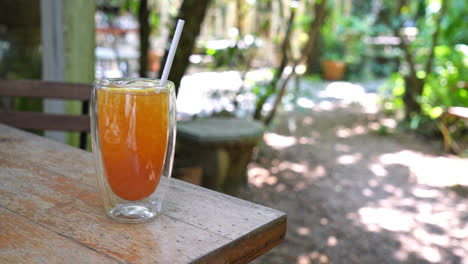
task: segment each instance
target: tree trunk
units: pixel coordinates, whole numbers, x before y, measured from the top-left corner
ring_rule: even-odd
[[[313,74],[319,74],[321,69],[321,64],[320,64],[324,50],[324,39],[321,30],[319,30],[316,35],[315,40],[313,44],[314,49],[311,51],[307,58],[306,65],[307,67],[306,74],[310,75]],[[315,16],[317,17],[317,11],[314,12],[316,12]],[[325,8],[324,12],[327,12]],[[327,15],[326,13],[325,16]]]
[[[257,100],[256,107],[254,114],[254,119],[259,120],[261,119],[261,112],[266,101],[270,96],[276,92],[277,85],[288,62],[288,57],[287,55],[289,47],[289,44],[292,32],[294,18],[295,18],[296,9],[292,9],[288,22],[287,28],[281,47],[282,55],[280,65],[275,69],[275,73],[272,80],[268,85],[268,92]]]
[[[405,92],[403,97],[403,101],[405,105],[405,119],[409,121],[414,113],[419,113],[421,109],[417,99],[422,93],[424,85],[424,79],[420,79],[415,76],[404,76],[405,86]]]
[[[401,38],[400,46],[403,50],[405,54],[405,58],[409,66],[410,70],[409,75],[404,77],[405,81],[405,92],[403,97],[403,101],[405,105],[405,119],[410,120],[413,114],[417,114],[420,113],[421,109],[420,105],[417,99],[422,95],[426,78],[420,79],[417,76],[416,67],[412,51],[402,35],[399,32],[399,28],[394,29],[396,35]],[[426,77],[431,73],[434,57],[434,53],[441,27],[441,21],[446,11],[448,0],[443,0],[440,12],[435,24],[436,28],[432,36],[432,42],[429,50],[429,54],[425,66]],[[404,4],[404,0],[400,0],[397,12],[401,17],[401,8]]]
[[[236,19],[236,26],[238,30],[238,37],[242,37],[244,35],[243,22],[245,15],[244,8],[243,4],[244,0],[236,0],[236,10],[237,14]]]
[[[148,67],[148,63],[149,41],[150,32],[149,17],[149,13],[148,4],[147,0],[140,0],[139,11],[138,9],[139,30],[140,44],[139,73],[140,77],[147,77]]]
[[[200,32],[201,26],[205,17],[208,5],[211,0],[184,0],[179,10],[179,12],[175,22],[179,19],[185,20],[185,24],[179,42],[178,49],[175,55],[169,78],[175,85],[177,95],[181,80],[185,72],[189,65],[189,58],[195,45],[196,39]],[[168,49],[166,49],[163,62],[165,63],[168,55]],[[174,34],[176,22],[171,32],[171,40]],[[158,75],[162,74],[163,67],[162,66]]]
[[[314,10],[316,15],[308,33],[309,38],[303,49],[301,53],[301,57],[294,62],[291,73],[285,78],[283,82],[279,93],[275,101],[272,109],[265,119],[264,124],[267,126],[269,126],[273,120],[276,114],[276,112],[283,97],[286,92],[288,82],[292,78],[295,73],[294,70],[296,66],[307,58],[314,48],[316,37],[322,26],[324,22],[326,14],[326,0],[322,0],[319,4],[314,4]]]

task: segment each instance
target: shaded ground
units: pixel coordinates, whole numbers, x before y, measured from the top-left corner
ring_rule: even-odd
[[[287,106],[277,119],[272,131],[266,133],[255,162],[249,166],[249,186],[239,191],[240,197],[286,212],[288,216],[288,229],[285,242],[254,262],[256,263],[468,263],[468,200],[447,187],[458,184],[464,186],[468,185],[468,160],[442,154],[441,143],[428,142],[408,134],[398,133],[383,136],[376,132],[382,122],[390,127],[396,125],[392,119],[379,118],[372,93],[377,84],[358,86],[340,83],[329,85],[302,84],[301,90],[302,98],[292,98],[298,104]]]

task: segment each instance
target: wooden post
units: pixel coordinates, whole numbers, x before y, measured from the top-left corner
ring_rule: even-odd
[[[48,81],[64,81],[65,77],[64,70],[64,57],[63,32],[63,1],[47,0],[41,0],[41,30],[42,52],[42,79]],[[43,111],[47,113],[64,113],[65,105],[62,100],[50,99],[45,99]],[[45,131],[45,136],[60,142],[65,142],[65,132]]]
[[[42,79],[50,81],[60,81],[84,83],[92,83],[94,79],[94,64],[95,30],[94,23],[95,5],[94,1],[52,0],[41,0],[42,56]],[[44,112],[59,113],[64,113],[66,108],[71,112],[79,113],[81,105],[79,102],[66,104],[60,100],[53,100],[47,99],[44,103]],[[46,136],[61,142],[64,142],[71,137],[62,132],[53,132],[47,131]]]
[[[95,19],[94,21],[96,5],[95,1],[86,0],[88,1],[64,0],[63,3],[63,20],[64,24],[63,29],[64,51],[65,67],[64,71],[65,77],[65,81],[70,82],[85,83],[89,84],[93,82],[95,78],[94,73],[95,53]]]
[[[95,18],[96,2],[90,0],[84,1],[64,0],[63,5],[63,19],[64,25],[63,29],[65,70],[65,81],[69,82],[84,83],[90,84],[95,80]],[[89,145],[89,141],[86,141],[87,133],[67,133],[67,143],[77,146],[80,141],[80,148],[86,148],[85,142]],[[89,107],[87,103],[75,102],[67,102],[66,108],[68,113],[73,114],[87,114]]]

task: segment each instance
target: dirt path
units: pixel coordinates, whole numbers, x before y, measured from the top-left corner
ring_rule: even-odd
[[[255,162],[249,168],[249,186],[239,191],[239,197],[281,210],[288,214],[288,230],[285,242],[254,263],[452,263],[468,263],[468,199],[459,197],[447,187],[455,184],[468,185],[468,160],[444,155],[440,143],[428,142],[410,135],[393,133],[383,136],[375,132],[379,121],[393,127],[393,119],[379,120],[374,101],[374,84],[364,87],[352,86],[348,89],[345,84],[333,86],[307,84],[300,89],[304,97],[297,99],[298,107],[287,106],[278,118],[272,131],[266,133]]]

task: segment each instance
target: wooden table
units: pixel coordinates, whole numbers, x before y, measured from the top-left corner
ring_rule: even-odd
[[[124,224],[118,223],[105,216],[98,191],[93,157],[90,153],[0,124],[0,263],[188,263],[245,263],[265,253],[283,240],[286,232],[286,215],[278,211],[173,179],[162,182],[169,185],[164,213],[152,222],[141,224]]]

